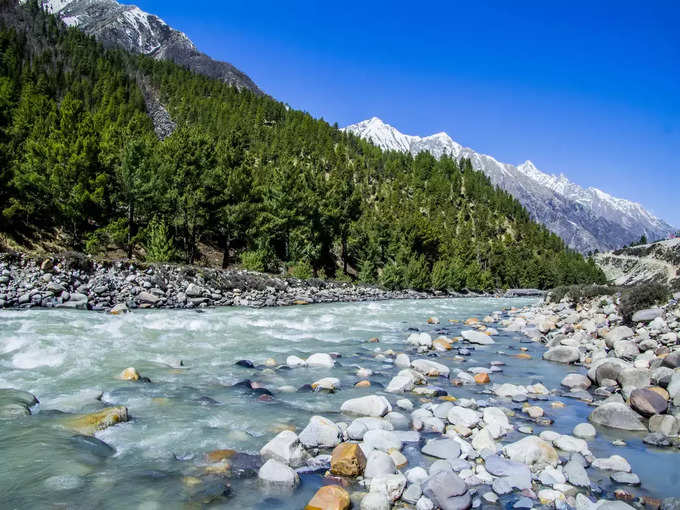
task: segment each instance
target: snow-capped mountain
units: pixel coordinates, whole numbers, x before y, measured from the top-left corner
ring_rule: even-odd
[[[172,28],[157,16],[145,12],[133,5],[123,5],[113,0],[41,0],[44,9],[59,16],[67,25],[76,27],[93,36],[107,46],[118,45],[129,51],[148,55],[157,59],[170,60],[193,71],[210,77],[219,79],[240,89],[249,89],[259,94],[262,93],[249,77],[229,63],[217,61],[200,52],[185,34]]]
[[[509,192],[529,211],[533,218],[564,239],[569,246],[582,252],[597,250],[604,251],[618,248],[638,239],[644,233],[649,240],[664,238],[675,229],[643,208],[640,204],[612,196],[596,188],[584,188],[568,180],[564,175],[556,176],[541,172],[530,160],[518,166],[500,162],[490,156],[478,153],[457,143],[444,132],[426,137],[406,135],[375,117],[343,129],[355,134],[386,150],[409,152],[415,155],[426,150],[438,158],[445,154],[458,159],[465,158],[470,159],[473,168],[486,174],[493,184]]]

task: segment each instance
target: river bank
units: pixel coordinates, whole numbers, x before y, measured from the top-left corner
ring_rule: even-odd
[[[627,431],[588,420],[605,398],[597,384],[585,382],[593,365],[586,342],[578,341],[578,359],[554,361],[556,344],[585,334],[596,344],[617,327],[616,305],[603,299],[573,306],[568,303],[538,305],[535,300],[471,299],[437,299],[267,309],[221,308],[198,314],[193,311],[138,310],[125,315],[87,314],[75,310],[0,312],[4,327],[0,335],[0,386],[29,390],[41,403],[15,394],[15,404],[31,413],[5,422],[2,475],[5,504],[34,507],[44,502],[107,508],[142,504],[146,508],[172,508],[200,504],[214,507],[288,509],[305,507],[318,493],[339,503],[321,508],[344,508],[344,500],[363,510],[392,508],[491,508],[572,507],[580,509],[676,508],[678,483],[676,438],[670,430],[667,446],[644,443],[648,430]],[[677,331],[677,305],[671,304],[662,311],[668,330]],[[632,338],[640,337],[644,328],[662,346],[652,320],[639,321]],[[607,381],[608,398],[624,391]],[[664,416],[676,419],[671,397]],[[32,460],[38,455],[44,460],[38,473]],[[648,427],[652,420],[640,415],[638,421]],[[664,389],[673,390],[673,374]]]
[[[161,264],[138,267],[127,262],[96,261],[81,255],[41,258],[18,254],[0,254],[0,308],[28,308],[33,307],[83,309],[102,311],[154,308],[189,309],[203,307],[230,306],[268,307],[320,303],[369,301],[395,299],[423,299],[435,297],[479,297],[485,294],[432,293],[409,290],[392,291],[377,287],[316,279],[303,280],[295,278],[284,278],[256,272]],[[500,293],[509,297],[540,295],[540,291],[529,289],[518,289]]]

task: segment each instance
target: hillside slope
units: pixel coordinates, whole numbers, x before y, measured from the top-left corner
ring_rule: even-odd
[[[69,26],[75,27],[94,37],[106,46],[119,46],[128,51],[145,55],[158,59],[172,61],[195,72],[223,81],[239,89],[246,89],[259,94],[261,92],[250,77],[229,63],[218,61],[199,51],[190,39],[183,33],[172,28],[157,16],[145,12],[133,5],[124,5],[112,0],[40,0],[41,5],[47,12],[57,15]]]
[[[604,277],[593,262],[567,249],[560,239],[533,221],[515,198],[494,187],[482,173],[474,171],[469,161],[387,152],[263,95],[234,87],[168,62],[104,47],[78,30],[67,29],[54,17],[46,14],[34,3],[25,9],[6,1],[0,6],[0,101],[4,106],[0,120],[0,230],[29,242],[50,231],[70,247],[97,255],[119,249],[132,257],[155,261],[180,260],[189,263],[200,262],[204,245],[221,251],[224,267],[239,262],[251,269],[357,280],[393,288],[442,289],[546,288],[563,283],[598,281]],[[177,128],[161,140],[155,135],[139,83],[149,83]]]
[[[639,283],[654,282],[669,284],[676,290],[680,290],[680,238],[676,238],[649,244],[630,247],[612,252],[598,254],[594,259],[610,282],[617,285],[631,285]]]
[[[518,200],[529,212],[534,219],[558,235],[572,248],[584,253],[597,250],[604,251],[618,248],[638,239],[644,234],[650,239],[662,239],[675,230],[670,225],[645,210],[640,204],[614,197],[596,188],[583,188],[569,181],[564,175],[556,176],[541,172],[529,161],[517,166],[500,162],[491,156],[476,152],[457,143],[444,132],[425,137],[406,135],[376,117],[344,128],[386,150],[393,150],[415,154],[426,151],[438,158],[447,155],[457,159],[470,159],[473,168],[486,174],[493,184],[502,188]]]

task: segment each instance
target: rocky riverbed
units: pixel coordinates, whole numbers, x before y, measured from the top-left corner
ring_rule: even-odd
[[[421,299],[434,297],[434,294],[410,290],[391,291],[376,287],[313,279],[283,278],[265,274],[240,270],[223,270],[198,267],[161,264],[138,267],[125,262],[99,262],[80,255],[45,258],[41,259],[21,254],[0,254],[0,308],[28,308],[32,307],[82,309],[117,312],[125,309],[156,308],[188,309],[215,306],[249,306],[253,307],[282,306],[316,303],[349,302],[394,299]],[[542,294],[536,290],[519,289],[505,292],[508,297]],[[455,293],[446,296],[463,296]],[[436,293],[441,298],[445,293]]]
[[[242,508],[377,509],[401,508],[432,509],[570,507],[582,510],[626,510],[632,507],[671,510],[678,508],[677,435],[677,337],[680,313],[677,302],[636,314],[634,326],[624,326],[613,298],[600,298],[576,306],[568,302],[523,307],[521,301],[450,299],[319,306],[261,311],[210,312],[193,317],[160,315],[196,312],[134,312],[120,316],[94,315],[96,324],[78,326],[93,336],[77,355],[85,364],[74,369],[82,380],[104,380],[97,388],[81,387],[72,374],[56,375],[55,371],[70,364],[52,343],[40,351],[19,341],[18,334],[34,331],[40,336],[58,326],[31,328],[30,321],[51,312],[4,312],[11,334],[1,337],[6,371],[0,382],[35,391],[3,390],[1,415],[24,431],[39,425],[77,439],[79,452],[104,458],[84,473],[62,457],[60,473],[42,482],[57,490],[57,501],[111,497],[121,486],[137,497],[142,491],[148,507],[173,506],[173,502]],[[35,502],[35,490],[25,495],[13,483],[11,504]],[[224,349],[217,339],[225,334],[250,341]],[[55,394],[48,379],[69,381],[69,392]],[[139,478],[122,483],[119,471],[124,466]],[[9,445],[23,436],[8,425]],[[68,311],[67,319],[80,323],[83,313]],[[11,462],[22,449],[1,452]],[[146,331],[161,332],[153,343]],[[167,357],[183,347],[181,359]],[[111,353],[127,353],[112,363]],[[79,331],[68,341],[78,346]]]

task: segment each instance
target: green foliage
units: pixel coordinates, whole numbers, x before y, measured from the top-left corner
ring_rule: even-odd
[[[148,262],[157,262],[161,263],[176,260],[176,251],[173,245],[173,240],[170,236],[166,225],[163,221],[157,220],[155,217],[150,223],[148,227],[148,239],[145,248],[146,253],[145,260]]]
[[[295,263],[289,271],[290,276],[301,279],[308,279],[314,277],[314,272],[311,264],[306,260]]]
[[[601,296],[610,296],[616,294],[622,290],[622,287],[598,285],[573,285],[569,286],[562,286],[552,289],[548,294],[546,298],[547,302],[557,303],[567,296],[572,303],[580,303]]]
[[[592,260],[567,249],[559,238],[534,222],[514,198],[494,186],[466,160],[387,152],[269,97],[238,90],[220,81],[196,75],[174,64],[103,47],[77,30],[67,29],[32,3],[28,10],[6,1],[0,7],[0,231],[29,236],[39,229],[66,232],[73,247],[98,253],[110,247],[124,249],[131,258],[140,243],[146,243],[148,256],[194,262],[200,257],[199,247],[203,242],[222,249],[224,268],[237,256],[245,268],[274,272],[291,265],[302,274],[357,275],[359,281],[393,288],[489,290],[504,287],[551,287],[587,283],[604,283],[604,276]],[[179,128],[163,141],[156,139],[139,86],[141,79],[155,91]]]
[[[670,290],[666,285],[658,283],[646,283],[625,289],[621,294],[619,305],[620,310],[623,317],[626,322],[630,322],[634,313],[640,310],[652,307],[655,305],[664,304],[671,298]]]
[[[241,255],[241,265],[244,269],[252,271],[264,272],[267,267],[267,256],[264,250],[257,250],[253,251],[244,251]]]

